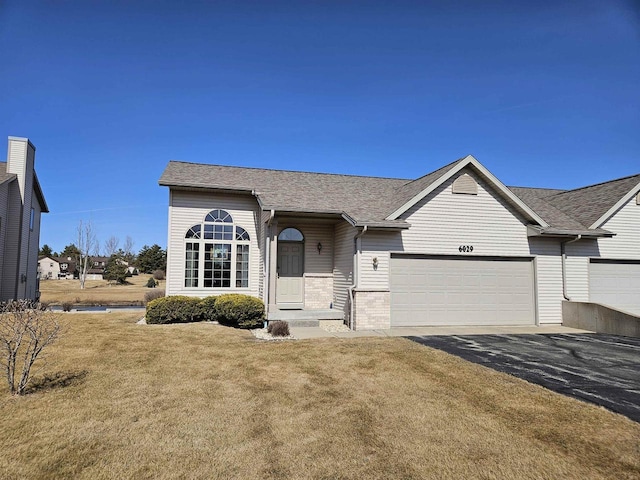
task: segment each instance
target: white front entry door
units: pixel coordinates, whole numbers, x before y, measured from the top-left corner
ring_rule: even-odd
[[[304,280],[303,276],[304,270],[304,243],[300,242],[293,242],[279,241],[278,246],[277,272],[276,303],[280,309],[301,309],[304,305]]]

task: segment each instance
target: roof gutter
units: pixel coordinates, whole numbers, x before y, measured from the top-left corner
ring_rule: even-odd
[[[579,241],[583,237],[579,233],[574,239],[561,242],[561,256],[562,276],[562,280],[563,296],[567,301],[571,301],[571,299],[568,295],[567,288],[566,261],[566,245]]]
[[[359,284],[359,253],[361,249],[361,237],[368,231],[368,227],[366,224],[362,230],[353,237],[354,241],[353,272],[353,278],[354,284],[348,288],[350,305],[349,324],[349,328],[353,331],[354,323],[354,290]]]

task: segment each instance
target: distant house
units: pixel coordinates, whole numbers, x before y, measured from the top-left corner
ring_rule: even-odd
[[[77,278],[78,275],[76,267],[76,262],[70,257],[61,257],[48,256],[44,257],[40,257],[38,261],[38,270],[40,278],[44,280],[55,279],[70,279]]]
[[[640,174],[568,191],[539,188],[509,188],[470,155],[417,179],[395,179],[170,162],[160,180],[160,185],[169,186],[167,294],[201,297],[229,292],[250,294],[265,300],[269,319],[303,317],[317,309],[334,312],[354,329],[380,329],[403,326],[462,325],[534,325],[562,323],[562,300],[600,303],[640,316]]]
[[[92,267],[88,269],[86,280],[102,280],[106,267],[109,257],[96,256],[91,258]]]
[[[79,270],[76,261],[71,257],[58,257],[53,256],[49,257],[43,257],[39,258],[38,265],[40,278],[45,279],[77,279],[79,275]],[[108,257],[95,256],[90,258],[89,266],[86,278],[88,280],[102,280],[105,269],[108,261]]]
[[[27,138],[9,137],[7,158],[6,162],[0,162],[0,301],[6,301],[10,299],[28,299],[35,300],[39,298],[38,257],[41,213],[49,213],[34,167],[35,159],[35,147]]]

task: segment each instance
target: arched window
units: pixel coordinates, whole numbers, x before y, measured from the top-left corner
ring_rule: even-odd
[[[226,210],[216,209],[208,213],[201,224],[195,225],[188,229],[185,235],[185,288],[249,288],[249,259],[250,237],[248,232],[240,226],[235,224],[231,215]]]
[[[295,228],[288,227],[282,230],[278,236],[278,241],[304,241],[304,238],[301,232]]]

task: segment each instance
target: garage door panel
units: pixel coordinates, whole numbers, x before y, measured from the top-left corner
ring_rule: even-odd
[[[393,326],[439,325],[514,325],[535,323],[535,310],[532,261],[528,259],[513,259],[509,261],[463,257],[456,258],[391,257],[391,313]],[[406,281],[421,277],[421,282]]]
[[[627,262],[615,261],[591,261],[589,268],[589,289],[590,301],[603,304],[635,314],[640,315],[640,263],[632,261]]]

